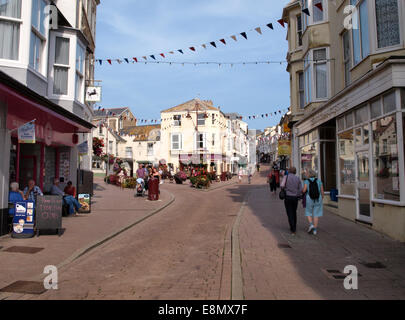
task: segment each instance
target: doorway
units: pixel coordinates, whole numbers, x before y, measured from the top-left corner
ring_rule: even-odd
[[[356,153],[357,165],[357,220],[365,222],[372,223],[372,215],[370,193],[370,166],[369,153],[370,152],[366,151]]]

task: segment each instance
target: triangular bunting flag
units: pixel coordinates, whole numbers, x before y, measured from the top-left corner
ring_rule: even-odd
[[[182,54],[184,54],[183,50],[179,49],[178,51]]]
[[[212,42],[209,43],[216,48],[216,45],[214,41]]]
[[[271,23],[267,24],[267,25],[270,29],[274,30],[273,24]]]
[[[102,60],[100,58],[99,62],[101,66],[102,64]]]
[[[262,32],[260,27],[256,27],[258,28],[255,28],[255,32],[256,30],[261,36],[262,34]]]
[[[128,58],[124,58],[124,59],[128,64],[129,62]]]
[[[138,62],[138,59],[135,57],[132,59],[136,62]]]
[[[246,32],[241,32],[243,33],[239,33],[247,40],[247,36]]]
[[[111,65],[112,64],[112,60],[111,59],[107,59],[108,63]]]
[[[194,47],[190,47],[189,49],[195,52],[196,51]]]
[[[285,27],[284,20],[283,19],[279,19],[278,22],[279,23],[283,26],[281,27]]]
[[[123,62],[119,59],[115,60],[120,64]]]
[[[321,2],[317,3],[316,2],[315,7],[316,7],[321,11],[323,11],[323,7]]]
[[[225,45],[226,45],[226,43],[225,39],[220,39],[221,42]]]
[[[159,54],[164,58],[165,58],[165,57],[164,53]]]
[[[304,8],[303,10],[302,8],[302,12],[309,16],[310,16],[310,13],[308,8]]]
[[[142,59],[147,60],[147,57],[145,56],[142,57],[144,58]]]
[[[154,55],[150,55],[150,57],[154,59],[155,61],[156,59]]]
[[[174,54],[174,52],[172,51],[168,52],[171,54]]]
[[[237,37],[234,35],[232,35],[231,38],[235,41],[237,41]]]
[[[202,44],[202,47],[205,49],[207,49],[206,44]]]

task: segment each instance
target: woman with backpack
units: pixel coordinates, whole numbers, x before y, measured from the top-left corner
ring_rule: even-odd
[[[308,173],[308,179],[304,183],[303,193],[306,194],[306,205],[305,214],[307,218],[310,225],[308,229],[308,233],[311,234],[316,235],[319,221],[319,217],[323,217],[323,206],[324,190],[323,185],[321,181],[317,179],[317,175],[315,171],[309,168]]]

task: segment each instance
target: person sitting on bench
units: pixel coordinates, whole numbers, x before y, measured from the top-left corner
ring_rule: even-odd
[[[51,190],[51,194],[54,195],[58,195],[63,197],[63,203],[69,207],[69,214],[72,215],[76,215],[75,210],[75,208],[77,212],[81,207],[81,205],[77,200],[77,199],[70,195],[65,195],[65,194],[59,187],[59,179],[55,177],[54,182],[54,183]]]

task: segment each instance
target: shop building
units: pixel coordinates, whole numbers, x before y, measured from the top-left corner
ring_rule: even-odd
[[[323,182],[327,193],[338,190],[337,202],[326,201],[332,211],[348,219],[369,225],[374,229],[401,241],[405,241],[405,185],[404,148],[405,46],[404,1],[386,0],[345,1],[292,1],[284,8],[283,19],[288,23],[289,61],[288,70],[291,76],[291,108],[293,116],[293,163],[303,174],[306,168],[311,168],[318,172],[318,176]],[[347,25],[347,5],[352,5],[352,24]],[[301,10],[306,8],[310,11],[310,17]],[[319,10],[317,3],[321,3],[323,11]]]
[[[15,181],[19,182],[21,190],[25,187],[29,179],[34,179],[39,187],[45,192],[49,191],[53,178],[61,178],[62,186],[70,179],[76,186],[83,185],[83,175],[78,175],[77,168],[89,169],[91,158],[87,155],[79,157],[77,147],[81,143],[91,141],[91,130],[92,106],[85,101],[85,90],[87,85],[94,80],[95,25],[96,11],[99,0],[78,1],[18,0],[0,2],[0,142],[0,148],[4,151],[0,160],[0,185],[1,233],[7,232],[8,199],[9,183]],[[35,144],[22,144],[18,142],[17,129],[25,123],[35,120]],[[53,16],[45,14],[51,4]]]

